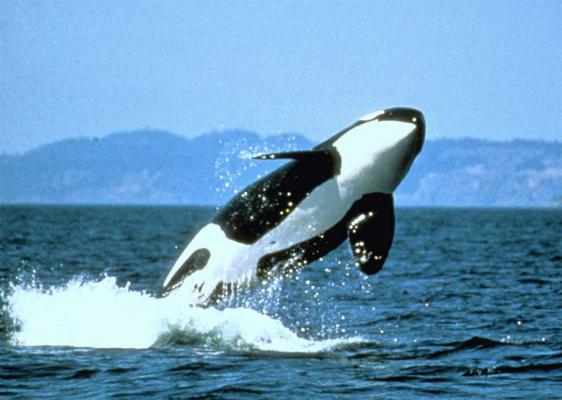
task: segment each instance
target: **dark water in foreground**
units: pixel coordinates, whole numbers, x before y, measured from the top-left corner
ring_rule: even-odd
[[[558,210],[478,210],[398,209],[396,238],[388,262],[379,274],[368,279],[355,270],[346,244],[329,256],[288,279],[266,286],[257,286],[215,309],[194,309],[153,298],[166,272],[193,233],[211,216],[214,210],[190,207],[0,207],[0,286],[2,310],[0,316],[0,398],[266,398],[409,398],[437,396],[447,398],[562,398],[562,212]]]

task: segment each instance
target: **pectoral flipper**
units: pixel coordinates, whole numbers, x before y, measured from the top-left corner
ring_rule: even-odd
[[[387,257],[393,240],[395,223],[394,218],[393,198],[391,194],[377,193],[372,193],[364,196],[353,205],[350,211],[347,226],[347,231],[352,253],[355,261],[357,265],[364,273],[369,275],[377,273],[382,267]]]

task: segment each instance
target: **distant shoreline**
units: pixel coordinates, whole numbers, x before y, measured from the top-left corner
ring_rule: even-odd
[[[98,139],[73,139],[42,146],[23,154],[11,156],[0,156],[0,204],[57,204],[180,205],[196,204],[210,206],[226,203],[236,192],[281,165],[283,161],[263,161],[253,160],[243,155],[270,152],[309,149],[316,144],[304,136],[296,134],[283,134],[272,136],[262,136],[255,132],[242,130],[219,131],[189,139],[163,131],[145,130],[111,135]],[[406,177],[395,193],[395,204],[402,207],[555,208],[562,206],[562,143],[537,140],[514,140],[503,142],[470,138],[462,139],[429,139]]]

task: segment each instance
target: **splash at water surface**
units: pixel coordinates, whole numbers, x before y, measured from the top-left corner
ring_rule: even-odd
[[[105,277],[100,282],[73,280],[64,286],[45,289],[38,287],[14,286],[11,294],[7,296],[8,310],[17,327],[11,338],[13,344],[28,346],[60,346],[102,348],[136,348],[163,347],[183,344],[215,347],[236,350],[254,350],[288,352],[322,352],[343,344],[361,342],[360,337],[320,340],[314,340],[301,337],[283,325],[281,321],[249,308],[240,307],[223,309],[190,307],[177,296],[158,299],[147,293],[131,290],[129,285],[118,287],[115,277]]]

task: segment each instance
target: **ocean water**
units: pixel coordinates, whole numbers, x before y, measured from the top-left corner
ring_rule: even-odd
[[[151,398],[260,399],[324,398],[328,399],[383,398],[562,398],[562,210],[398,209],[395,242],[383,271],[372,277],[363,276],[353,265],[347,244],[288,278],[238,291],[234,297],[210,309],[193,308],[172,297],[157,300],[154,296],[170,266],[192,236],[215,213],[213,208],[183,207],[4,206],[0,210],[0,398]]]

